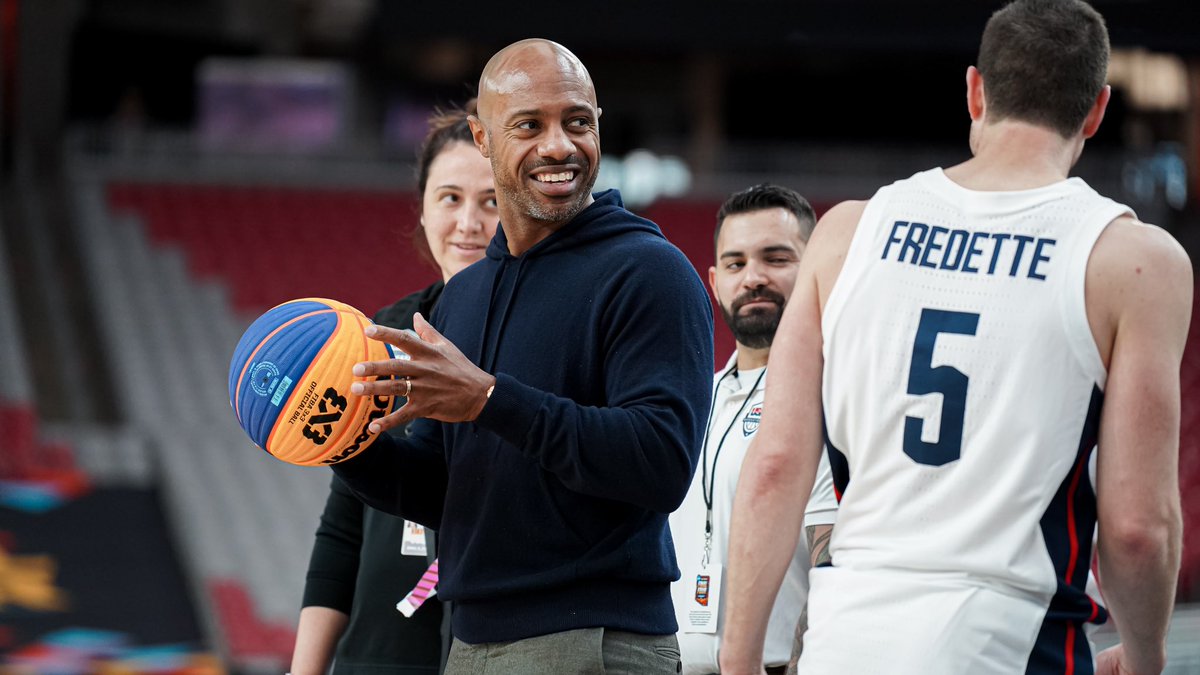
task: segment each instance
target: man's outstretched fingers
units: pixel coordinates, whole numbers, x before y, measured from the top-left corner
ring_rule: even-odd
[[[425,319],[421,313],[417,312],[413,318],[415,332],[424,343],[433,344],[439,344],[446,341],[444,337]]]
[[[432,353],[433,349],[419,337],[411,331],[395,329],[390,327],[373,324],[364,328],[364,335],[375,340],[392,344],[410,356],[418,356]]]

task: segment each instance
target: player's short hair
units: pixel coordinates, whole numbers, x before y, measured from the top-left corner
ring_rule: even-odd
[[[982,76],[989,119],[998,120],[1010,118],[1048,127],[1068,139],[1077,133],[1105,83],[1110,49],[1108,33],[1103,17],[1087,3],[1080,0],[1015,0],[993,14],[984,29],[976,65]]]
[[[799,224],[801,240],[807,242],[815,226],[816,220],[815,213],[809,202],[797,192],[788,188],[768,183],[762,183],[732,194],[722,205],[717,213],[714,237],[714,246],[716,246],[724,221],[728,216],[773,208],[781,208],[795,215]]]

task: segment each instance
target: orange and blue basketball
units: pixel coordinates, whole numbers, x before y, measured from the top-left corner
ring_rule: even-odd
[[[399,396],[352,396],[349,386],[358,379],[351,374],[354,363],[404,357],[394,346],[367,338],[362,330],[372,322],[353,306],[323,298],[307,298],[286,302],[269,310],[251,324],[237,345],[229,368],[229,400],[240,425],[256,445],[282,461],[303,466],[328,465],[348,459],[367,447],[377,438],[366,430],[370,422],[392,412]]]

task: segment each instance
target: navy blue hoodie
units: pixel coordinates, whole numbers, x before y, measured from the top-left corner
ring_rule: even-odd
[[[681,503],[691,481],[709,405],[713,357],[711,307],[699,276],[681,252],[665,240],[657,226],[626,211],[616,190],[604,192],[576,218],[517,258],[510,255],[502,228],[497,231],[484,259],[459,273],[448,283],[432,323],[472,361],[498,378],[492,396],[475,423],[447,424],[421,420],[406,443],[385,439],[333,469],[369,504],[439,529],[440,597],[453,602],[453,635],[469,643],[507,641],[578,628],[597,626],[646,634],[668,634],[677,631],[668,585],[679,576],[666,518]]]

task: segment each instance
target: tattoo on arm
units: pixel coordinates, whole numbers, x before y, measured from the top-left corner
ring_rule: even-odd
[[[831,555],[829,549],[833,529],[833,525],[816,525],[805,528],[806,535],[810,557],[810,563],[813,568],[831,563]]]
[[[810,564],[814,568],[822,564],[829,564],[831,560],[829,548],[833,525],[816,525],[806,527],[805,531],[808,548],[810,552]],[[804,637],[808,627],[807,606],[806,602],[796,625],[792,652],[787,671],[788,675],[796,674],[797,663],[803,651]]]
[[[804,636],[807,630],[808,625],[807,614],[807,600],[799,617],[795,630],[793,646],[788,665],[787,671],[787,675],[797,675],[798,661],[803,651],[804,641]]]

